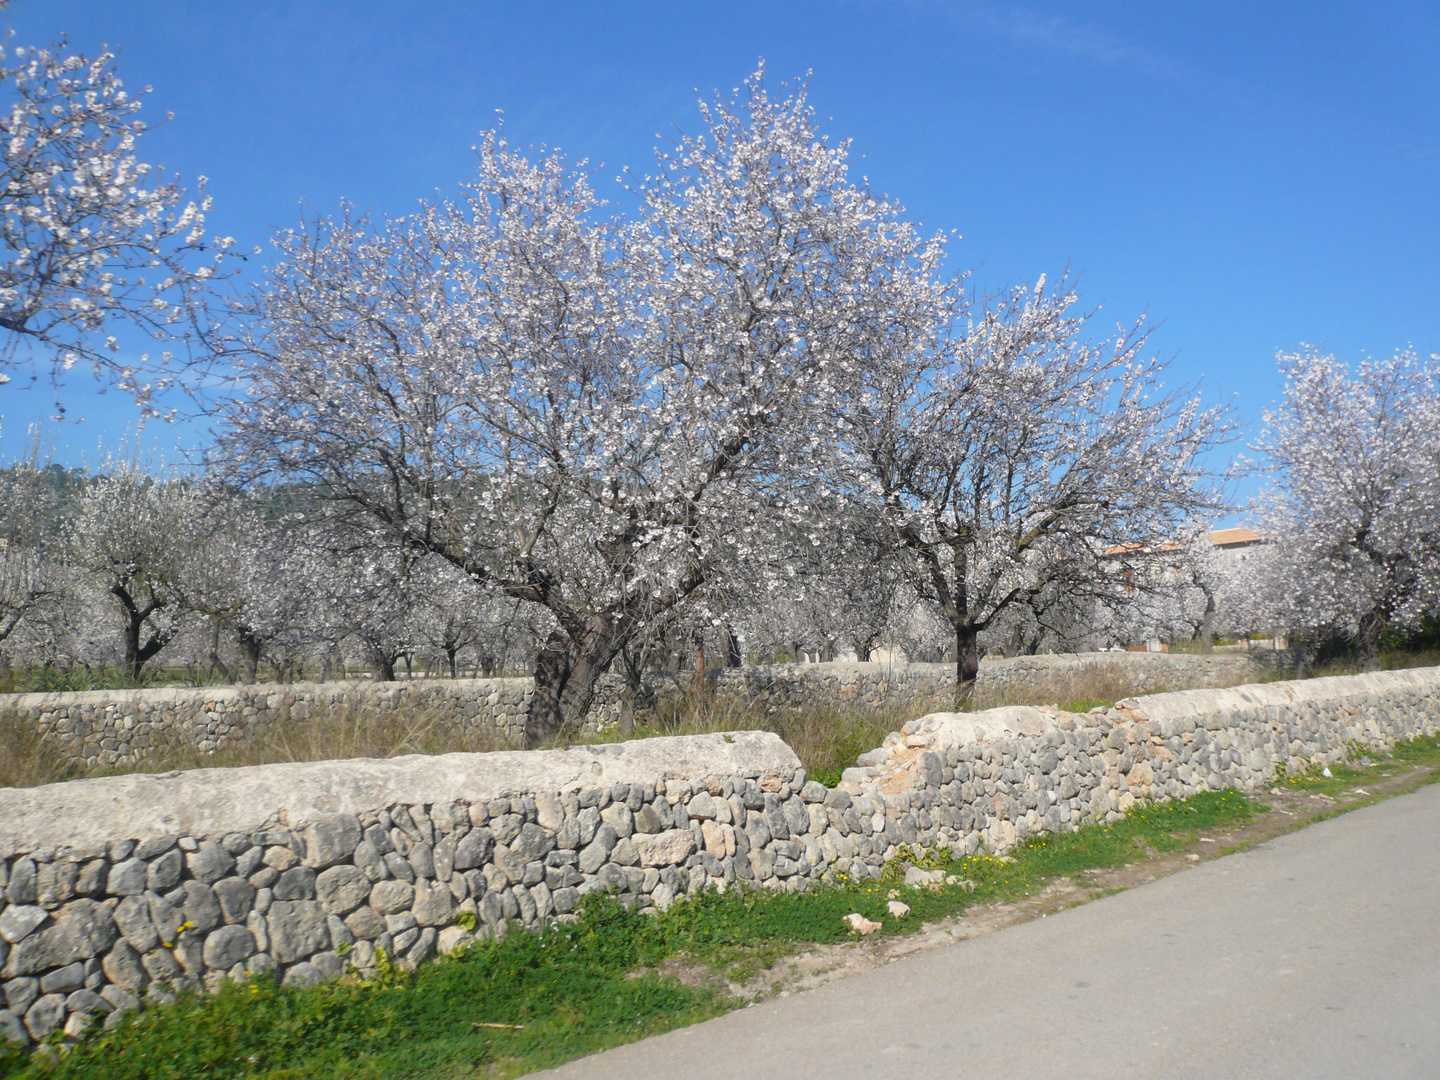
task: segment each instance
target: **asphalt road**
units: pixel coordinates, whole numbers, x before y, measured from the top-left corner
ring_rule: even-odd
[[[540,1075],[590,1080],[734,1077],[782,1080],[873,1078],[1159,1077],[1440,1078],[1440,785],[1431,785],[1114,896],[857,975],[576,1062]]]

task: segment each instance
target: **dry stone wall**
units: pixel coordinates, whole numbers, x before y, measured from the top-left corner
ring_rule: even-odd
[[[530,678],[314,683],[0,695],[0,716],[36,726],[72,758],[90,768],[130,765],[165,749],[183,747],[204,753],[267,738],[293,721],[345,709],[422,709],[438,731],[450,731],[463,738],[479,732],[519,745],[534,688]],[[892,703],[941,705],[953,695],[954,666],[939,664],[836,663],[763,666],[712,671],[714,691],[722,698],[773,713],[823,705],[882,707]],[[1053,684],[1058,675],[1107,675],[1137,691],[1232,685],[1254,676],[1260,668],[1248,655],[1208,655],[1096,653],[1034,656],[984,662],[978,679],[981,691],[1017,695]],[[585,725],[592,735],[619,722],[624,687],[619,677],[606,676]],[[659,675],[648,678],[651,692],[674,693],[689,685],[689,676]]]
[[[683,894],[738,885],[804,891],[840,877],[877,876],[903,845],[1002,850],[1028,836],[1116,818],[1138,800],[1175,798],[1229,786],[1250,789],[1272,782],[1276,770],[1337,762],[1353,744],[1384,751],[1401,739],[1440,731],[1440,669],[1432,669],[1137,697],[1082,715],[1019,706],[971,714],[933,713],[906,724],[829,788],[809,779],[791,749],[768,732],[735,732],[563,750],[290,764],[103,778],[0,793],[0,1033],[26,1043],[61,1029],[69,1036],[180,988],[269,975],[300,985],[373,969],[380,950],[409,968],[482,937],[572,917],[589,893],[610,892],[634,908],[663,910]],[[906,880],[926,882],[928,872],[910,866]]]

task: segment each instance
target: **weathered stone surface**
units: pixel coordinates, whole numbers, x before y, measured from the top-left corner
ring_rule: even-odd
[[[342,916],[352,911],[365,902],[370,893],[371,881],[360,869],[352,865],[336,865],[321,872],[317,877],[315,887],[317,897],[327,913]]]
[[[323,816],[313,820],[303,834],[306,850],[305,864],[315,869],[323,869],[350,859],[362,837],[362,831],[358,819],[351,813],[340,813]]]
[[[689,815],[692,820],[707,820],[715,818],[718,811],[717,801],[707,792],[702,791],[691,798],[687,807]]]
[[[48,921],[49,913],[43,908],[36,905],[12,905],[0,911],[0,936],[12,945],[17,943]]]
[[[239,877],[228,877],[215,882],[212,887],[225,922],[234,924],[243,923],[248,913],[253,907],[257,891],[248,881]]]
[[[187,866],[191,875],[202,882],[212,884],[227,876],[235,865],[235,860],[220,843],[206,842],[199,846],[198,850],[186,857]]]
[[[184,857],[182,852],[176,848],[172,848],[149,863],[146,878],[146,888],[150,891],[163,893],[174,887],[180,880],[184,866]]]
[[[65,1000],[62,995],[54,994],[39,998],[26,1013],[24,1023],[32,1038],[39,1041],[60,1028],[64,1023],[66,1015]]]
[[[51,993],[67,993],[82,988],[85,982],[85,964],[76,962],[46,973],[40,980],[40,990],[42,994]]]
[[[697,849],[693,833],[688,829],[677,829],[651,835],[639,834],[632,838],[643,866],[655,867],[680,864]]]
[[[308,866],[295,866],[283,872],[273,887],[274,896],[278,900],[309,900],[316,898],[316,871]]]
[[[111,895],[125,896],[143,893],[146,887],[147,863],[137,858],[132,858],[112,866],[107,879],[107,890]]]
[[[636,832],[649,834],[658,833],[664,829],[664,825],[654,807],[648,804],[635,814],[634,824]]]
[[[142,989],[149,980],[140,961],[140,954],[123,939],[117,943],[104,958],[102,965],[105,976],[111,984],[127,989],[136,990]]]
[[[244,926],[232,924],[220,927],[206,937],[203,948],[203,959],[206,966],[214,969],[226,970],[246,960],[257,951],[253,937]]]
[[[325,913],[317,901],[277,901],[271,907],[266,917],[271,953],[277,962],[283,964],[293,963],[329,947],[330,942]]]
[[[489,860],[494,847],[495,840],[492,832],[486,828],[474,828],[463,837],[457,845],[454,860],[454,869],[463,871],[479,867]]]
[[[382,914],[389,914],[409,910],[414,901],[414,888],[409,883],[395,879],[391,879],[374,884],[370,892],[369,899],[370,906]]]
[[[346,917],[344,921],[347,928],[357,939],[366,940],[373,940],[385,932],[385,924],[383,918],[373,909],[369,907],[361,907]]]
[[[120,932],[128,943],[136,950],[141,953],[147,952],[159,943],[158,932],[151,919],[149,904],[144,895],[132,896],[124,897],[114,910],[113,918]]]
[[[182,887],[185,895],[181,910],[184,921],[189,923],[196,933],[205,934],[221,923],[223,916],[221,907],[213,889],[203,882],[191,879],[184,882]]]
[[[456,908],[456,902],[448,886],[439,882],[431,882],[417,887],[412,911],[420,927],[445,926],[454,919]]]
[[[120,935],[109,910],[93,900],[82,897],[57,913],[53,924],[30,934],[13,947],[5,968],[6,976],[36,974],[49,969],[100,955],[110,948]]]

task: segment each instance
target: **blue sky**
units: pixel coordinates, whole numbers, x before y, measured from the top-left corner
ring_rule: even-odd
[[[19,42],[40,43],[66,32],[76,48],[117,47],[126,83],[153,86],[145,114],[175,118],[144,138],[142,156],[186,177],[207,174],[215,200],[210,225],[252,247],[300,216],[302,201],[331,212],[343,197],[375,213],[399,214],[471,173],[475,137],[502,109],[512,145],[548,144],[600,164],[599,186],[623,206],[628,197],[608,183],[622,165],[647,166],[658,132],[699,126],[694,95],[735,88],[763,56],[772,83],[809,73],[812,99],[834,135],[852,137],[864,173],[929,229],[960,232],[951,259],[989,288],[1073,270],[1107,326],[1148,313],[1176,381],[1203,383],[1252,426],[1281,389],[1273,354],[1311,341],[1350,360],[1412,344],[1425,354],[1440,350],[1440,4],[956,3],[323,3],[15,0],[5,15]],[[78,460],[133,427],[134,407],[74,380],[64,400],[84,421],[50,429],[64,460]],[[29,422],[50,414],[48,395],[18,388],[0,386],[0,453],[14,454]],[[197,427],[150,425],[141,440],[171,454],[204,438]]]

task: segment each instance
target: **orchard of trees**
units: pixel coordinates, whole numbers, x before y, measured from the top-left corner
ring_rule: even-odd
[[[0,658],[19,667],[113,664],[133,676],[178,659],[223,678],[340,676],[360,665],[379,680],[411,673],[532,673],[537,687],[528,736],[536,742],[584,716],[601,674],[767,659],[900,647],[909,658],[950,659],[963,698],[984,654],[1270,631],[1318,642],[1344,637],[1371,662],[1385,633],[1421,625],[1437,613],[1440,442],[1435,363],[1408,354],[1355,371],[1310,351],[1281,360],[1290,381],[1257,446],[1269,485],[1254,514],[1266,542],[1245,563],[1223,567],[1207,535],[1224,510],[1217,457],[1235,431],[1228,412],[1168,383],[1142,323],[1103,334],[1067,278],[980,297],[945,269],[947,247],[851,171],[850,144],[820,134],[804,88],[774,98],[757,72],[736,99],[701,103],[701,124],[625,184],[626,213],[601,201],[584,170],[553,154],[525,157],[496,130],[482,136],[475,177],[406,217],[316,216],[276,236],[269,265],[244,284],[233,273],[231,241],[204,236],[205,200],[153,180],[134,152],[143,129],[106,56],[88,62],[59,47],[8,56],[0,308],[4,368],[54,380],[79,361],[149,402],[151,389],[178,379],[204,398],[217,434],[205,466],[168,473],[122,455],[87,475],[47,465],[41,448],[0,475]],[[157,359],[130,347],[142,338],[162,343]]]

